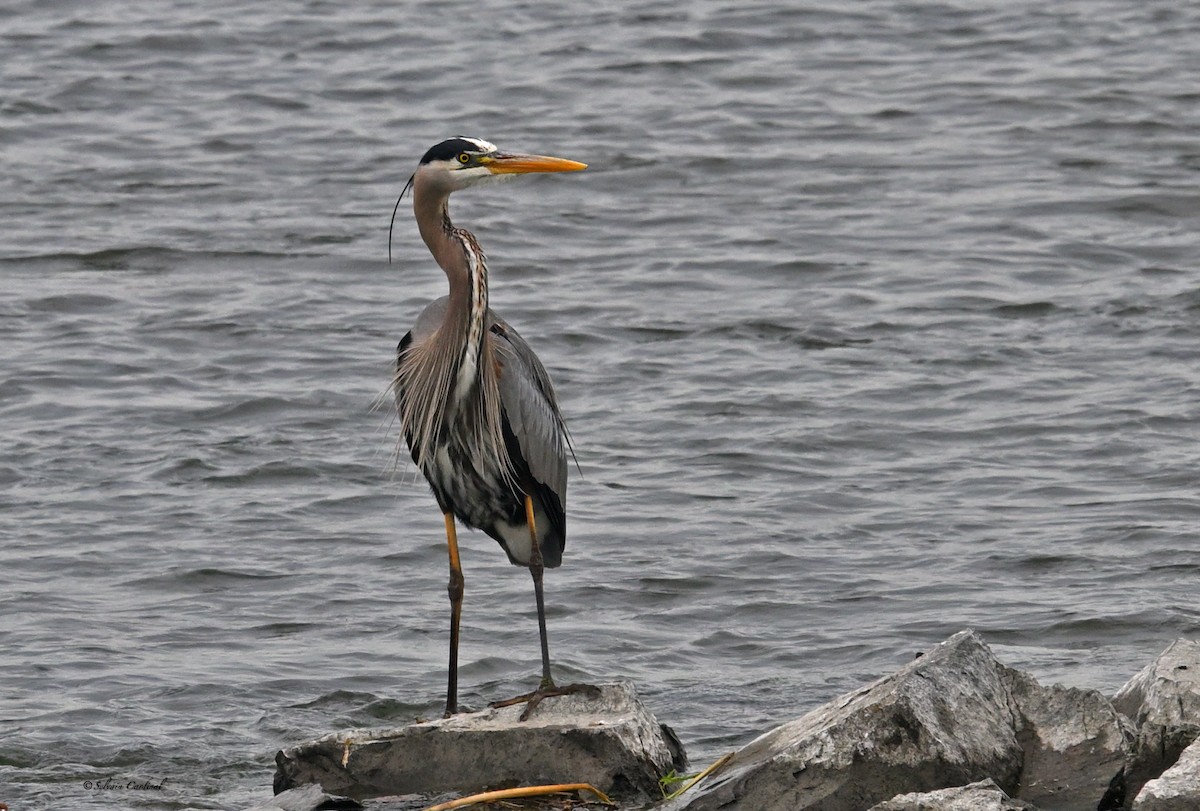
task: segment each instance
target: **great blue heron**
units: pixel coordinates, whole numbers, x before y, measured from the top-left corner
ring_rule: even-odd
[[[453,226],[447,211],[451,192],[522,173],[584,170],[583,163],[552,157],[504,153],[485,140],[457,136],[429,148],[399,198],[411,187],[414,212],[420,234],[449,281],[449,295],[429,304],[399,345],[394,386],[400,423],[414,462],[424,474],[443,513],[449,551],[451,619],[446,715],[457,713],[457,659],[464,584],[454,520],[483,531],[501,544],[512,564],[528,567],[533,579],[541,644],[542,678],[536,691],[499,704],[526,702],[525,719],[543,697],[594,688],[584,685],[555,686],[551,675],[543,592],[543,568],[560,566],[565,540],[566,457],[569,446],[565,427],[548,374],[528,344],[488,306],[488,279],[484,253],[470,231]]]

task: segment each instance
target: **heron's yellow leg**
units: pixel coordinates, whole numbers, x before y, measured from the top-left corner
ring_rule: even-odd
[[[526,495],[524,500],[527,522],[534,545],[538,550],[537,554],[540,562],[540,547],[538,547],[536,542],[537,538],[535,515],[534,508],[531,496]]]
[[[448,591],[451,607],[451,618],[447,697],[445,716],[449,717],[457,712],[457,673],[461,615],[464,587],[464,583],[457,541],[455,521],[453,514],[448,512],[444,514],[449,556],[450,572]]]
[[[451,569],[461,572],[461,565],[457,540],[455,520],[452,513],[445,513],[444,516],[448,545],[449,556]]]

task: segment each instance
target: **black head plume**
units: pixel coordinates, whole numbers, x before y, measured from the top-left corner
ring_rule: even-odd
[[[388,248],[388,260],[390,265],[392,259],[392,255],[391,248],[395,217],[397,213],[399,205],[404,196],[412,186],[415,178],[415,173],[409,179],[398,198],[394,207],[389,227]]]

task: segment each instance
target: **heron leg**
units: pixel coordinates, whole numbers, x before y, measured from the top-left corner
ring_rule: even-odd
[[[573,684],[560,687],[555,685],[551,674],[545,613],[543,583],[544,565],[537,534],[532,498],[526,494],[525,501],[526,517],[531,537],[530,570],[533,580],[538,617],[542,662],[542,678],[537,690],[514,698],[490,704],[494,708],[509,706],[520,703],[526,703],[526,707],[519,719],[523,721],[528,719],[542,700],[548,697],[565,695],[581,692],[587,692],[593,697],[599,697],[600,691],[598,687],[586,684]]]
[[[544,565],[537,534],[532,498],[526,494],[525,505],[527,521],[531,537],[530,570],[533,580],[538,619],[542,662],[542,676],[540,684],[541,689],[554,687],[550,666],[547,629],[546,625],[543,583]]]
[[[462,572],[456,533],[455,520],[452,513],[444,513],[449,556],[450,572],[448,587],[448,592],[451,605],[451,619],[449,653],[447,696],[445,718],[457,713],[457,686],[458,652],[462,606],[465,582]]]

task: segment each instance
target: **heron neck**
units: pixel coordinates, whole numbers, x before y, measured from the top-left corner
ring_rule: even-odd
[[[437,263],[446,273],[450,283],[452,299],[461,287],[461,293],[470,293],[470,278],[482,254],[472,235],[453,226],[448,211],[449,194],[427,193],[419,185],[414,191],[414,211],[420,234]],[[473,248],[478,257],[468,256]]]
[[[421,235],[431,253],[453,283],[455,275],[464,272],[461,250],[452,237],[453,226],[450,221],[448,211],[448,194],[428,194],[419,183],[414,189],[413,201],[415,218]]]
[[[420,232],[431,253],[447,275],[449,283],[449,301],[442,327],[451,334],[463,333],[465,340],[463,360],[473,366],[479,354],[483,340],[486,313],[488,308],[488,284],[485,257],[473,235],[463,229],[455,228],[450,219],[448,211],[448,195],[425,196],[414,194],[414,208]]]

